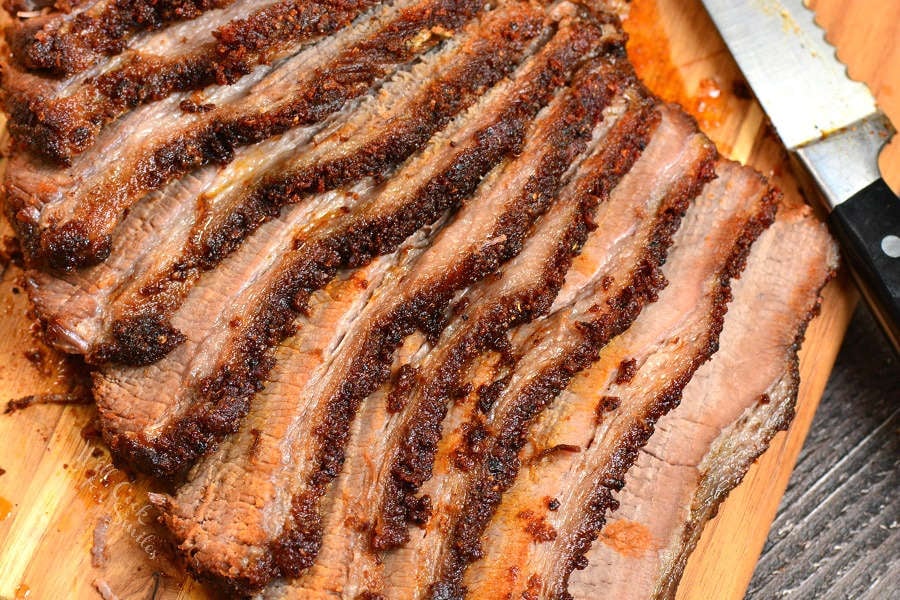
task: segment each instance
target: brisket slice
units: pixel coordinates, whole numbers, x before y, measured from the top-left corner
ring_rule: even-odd
[[[364,95],[386,77],[432,47],[481,9],[481,0],[399,0],[376,15],[340,31],[272,68],[259,68],[232,86],[212,86],[203,100],[217,107],[207,112],[183,113],[178,106],[188,96],[176,93],[163,100],[136,109],[106,129],[91,151],[76,156],[68,168],[60,169],[24,152],[12,157],[7,174],[7,213],[17,229],[28,257],[65,270],[102,261],[109,255],[113,231],[128,209],[147,193],[203,164],[231,162],[235,148],[255,143],[301,125],[320,122],[351,100]],[[523,29],[514,35],[523,44],[534,35],[529,26],[538,8],[512,2],[510,10],[521,13]]]
[[[77,5],[69,12],[54,11],[42,15],[19,19],[6,32],[7,41],[15,58],[26,68],[46,71],[56,75],[69,75],[85,69],[103,58],[120,53],[132,35],[140,31],[160,28],[167,23],[195,18],[204,12],[229,5],[234,0],[98,0],[91,2],[81,1],[71,3]],[[28,8],[21,2],[13,0],[6,8],[17,10],[32,9],[52,5],[50,1],[31,2]]]
[[[777,194],[754,171],[723,161],[718,168],[719,179],[710,184],[685,216],[662,274],[670,283],[626,331],[601,350],[598,361],[574,378],[552,408],[540,412],[532,397],[541,395],[540,389],[526,390],[516,402],[498,402],[488,417],[499,434],[470,478],[464,506],[447,542],[451,560],[432,589],[436,597],[455,596],[463,589],[476,598],[489,594],[567,599],[567,583],[572,570],[586,563],[584,555],[602,527],[607,512],[615,506],[611,493],[622,488],[624,475],[651,434],[656,419],[679,403],[681,392],[699,366],[715,352],[730,296],[730,281],[740,273],[753,240],[772,222]],[[539,371],[558,378],[555,365],[524,362],[527,378]],[[460,588],[457,563],[451,558],[458,554],[478,560],[466,571]]]
[[[379,288],[403,272],[403,266],[420,253],[426,244],[427,235],[418,235],[398,252],[379,258],[360,270],[341,273],[329,286],[311,295],[307,314],[298,320],[298,331],[281,345],[276,354],[278,363],[238,432],[224,440],[214,453],[207,456],[192,470],[174,498],[156,495],[150,499],[162,508],[170,528],[184,535],[181,551],[195,550],[187,565],[200,578],[220,585],[234,593],[257,589],[276,576],[300,573],[310,559],[294,562],[295,556],[273,552],[287,519],[291,518],[293,486],[291,475],[299,466],[314,461],[315,444],[301,444],[304,437],[314,436],[321,409],[314,399],[301,392],[320,378],[333,362],[342,342],[369,302],[380,294]]]
[[[163,360],[143,369],[105,369],[96,390],[108,440],[119,454],[154,472],[172,472],[202,453],[211,439],[230,430],[271,363],[267,350],[289,333],[295,313],[303,308],[303,297],[326,282],[340,265],[355,265],[388,251],[416,229],[467,198],[485,173],[521,140],[524,127],[566,74],[558,69],[572,66],[556,61],[558,45],[552,39],[511,81],[485,96],[484,101],[454,124],[449,135],[407,163],[400,172],[374,190],[361,190],[361,194],[327,193],[292,208],[275,222],[270,222],[194,289],[172,322],[188,339]],[[152,388],[169,391],[161,398],[139,383],[147,378],[156,382]],[[305,232],[295,241],[293,223],[303,223]],[[334,221],[329,218],[334,211],[346,214]],[[310,217],[318,213],[325,215],[315,221]]]
[[[395,390],[392,400],[401,408],[394,430],[386,441],[385,462],[372,500],[373,546],[382,551],[408,541],[407,525],[414,519],[409,508],[416,505],[414,494],[431,475],[433,462],[449,401],[463,383],[462,378],[475,358],[492,349],[502,349],[508,329],[546,313],[558,293],[573,257],[585,241],[597,202],[604,201],[644,148],[660,117],[650,102],[633,89],[615,108],[617,112],[630,108],[624,115],[610,114],[607,125],[595,154],[582,163],[576,176],[562,193],[557,205],[543,218],[521,253],[495,277],[482,282],[467,293],[452,322],[424,364],[417,369],[411,391]]]
[[[107,281],[109,293],[98,301],[93,292],[73,303],[66,294],[82,296],[81,289],[94,287],[89,276],[79,273],[63,277],[78,283],[63,290],[46,275],[31,290],[40,320],[60,331],[76,331],[91,362],[111,361],[143,365],[163,357],[181,337],[168,322],[169,314],[177,309],[202,272],[214,267],[262,222],[277,214],[284,204],[307,198],[311,193],[359,179],[367,174],[382,174],[426,142],[427,137],[504,75],[523,54],[515,36],[504,38],[503,33],[513,27],[522,31],[521,12],[498,9],[484,18],[483,23],[386,86],[360,109],[341,116],[309,144],[304,140],[274,140],[246,150],[208,185],[191,205],[172,206],[170,210],[179,211],[164,246],[155,249],[134,269],[124,262],[122,277]],[[602,31],[595,27],[566,27],[542,55],[544,64],[526,77],[533,89],[553,73],[560,74],[582,59],[585,49],[596,44]],[[486,104],[488,115],[471,117],[470,121],[481,119],[482,128],[515,118],[515,112],[497,113],[494,105]],[[413,225],[395,244],[424,222],[419,215],[408,214],[404,218]],[[157,243],[152,237],[131,232],[132,244]],[[108,261],[119,263],[130,248],[115,250]],[[158,214],[139,205],[137,220]],[[503,140],[497,134],[493,139],[477,139],[482,148]],[[446,152],[460,156],[465,148],[449,148],[443,139]],[[125,230],[134,229],[131,217],[124,222]],[[541,43],[531,43],[525,53],[532,53]],[[303,131],[293,130],[286,137],[298,138]],[[108,271],[102,265],[92,268],[99,273]],[[156,342],[163,335],[169,344]],[[493,101],[511,103],[508,97]],[[327,184],[317,174],[328,175]],[[455,140],[460,147],[465,138]],[[63,343],[73,336],[63,335]]]
[[[53,160],[69,163],[75,155],[88,149],[104,126],[137,106],[164,98],[173,93],[200,90],[212,84],[224,85],[234,83],[257,67],[297,53],[307,44],[342,28],[375,4],[375,0],[242,0],[223,10],[211,11],[199,18],[140,38],[125,52],[113,60],[66,79],[53,79],[21,71],[9,64],[4,73],[5,107],[10,117],[9,128],[13,141]],[[185,98],[180,108],[189,111],[212,110],[199,93],[196,98]]]
[[[620,505],[587,555],[591,568],[572,573],[568,591],[576,598],[605,597],[623,599],[673,598],[685,565],[704,527],[715,514],[720,503],[741,480],[752,462],[765,450],[773,435],[791,422],[799,381],[797,353],[809,321],[817,312],[820,288],[831,278],[837,264],[837,251],[824,226],[804,208],[782,213],[751,249],[746,269],[733,285],[734,298],[729,307],[716,355],[697,372],[684,391],[680,406],[657,423],[655,432],[628,474],[626,487],[615,497]]]
[[[108,260],[93,266],[64,273],[35,269],[26,270],[26,288],[47,342],[68,353],[93,356],[102,344],[112,344],[115,335],[138,339],[153,335],[147,326],[123,327],[116,325],[117,316],[132,302],[149,304],[162,297],[154,286],[156,280],[153,276],[163,272],[172,279],[170,286],[180,288],[169,293],[179,298],[186,294],[194,279],[182,275],[177,267],[179,258],[189,241],[194,223],[215,206],[215,201],[220,195],[249,184],[256,166],[281,157],[308,142],[317,127],[299,127],[276,138],[243,149],[235,161],[224,167],[208,166],[190,173],[153,193],[135,206],[117,230],[116,237],[129,242],[115,245]]]
[[[573,92],[561,93],[536,120],[520,156],[490,173],[475,195],[435,237],[433,243],[403,265],[401,271],[370,300],[343,339],[326,369],[311,379],[302,374],[290,395],[316,407],[313,415],[273,409],[266,390],[254,400],[253,411],[288,421],[287,435],[259,442],[261,449],[271,443],[280,448],[291,448],[294,459],[286,472],[274,473],[264,467],[245,468],[246,477],[224,483],[217,478],[218,469],[199,479],[191,479],[166,506],[167,522],[193,570],[201,574],[220,572],[223,556],[235,555],[239,564],[246,563],[247,549],[235,543],[248,531],[260,530],[255,552],[273,554],[273,560],[295,577],[313,559],[321,543],[320,502],[328,484],[340,471],[349,429],[360,402],[387,378],[395,349],[414,331],[435,332],[448,303],[458,292],[490,272],[519,251],[533,221],[551,204],[569,167],[576,161],[585,147],[608,99],[603,74],[590,72],[579,79]],[[210,501],[228,504],[255,494],[257,477],[273,480],[277,486],[290,490],[291,503],[273,503],[265,496],[256,497],[250,502],[259,510],[257,516],[236,520],[205,512]],[[297,366],[288,358],[276,366],[276,373],[298,374]],[[201,507],[189,501],[192,496],[204,498]],[[203,461],[217,461],[218,450]],[[249,455],[231,465],[253,459]]]
[[[549,402],[565,382],[566,372],[555,373],[551,367],[570,370],[588,359],[609,338],[625,329],[663,283],[657,272],[667,253],[669,238],[691,198],[711,176],[715,148],[697,131],[693,122],[674,107],[661,106],[661,121],[646,149],[606,202],[600,204],[595,218],[599,228],[589,236],[581,255],[575,260],[550,317],[516,328],[505,354],[513,359],[514,365],[500,365],[493,381],[477,382],[477,392],[471,398],[453,405],[444,423],[444,434],[439,444],[432,477],[421,487],[421,498],[431,502],[434,516],[421,530],[412,530],[409,544],[383,556],[389,597],[416,598],[426,594],[431,584],[453,567],[460,571],[469,557],[453,553],[447,539],[464,504],[467,482],[474,475],[496,429],[485,417],[498,403],[507,404],[535,389],[543,391],[542,401]],[[519,377],[509,372],[517,363],[523,368]],[[534,340],[534,347],[527,347],[523,339]]]
[[[472,359],[501,337],[505,330],[546,310],[557,292],[574,253],[579,248],[591,226],[589,218],[594,206],[630,165],[654,122],[640,98],[618,98],[609,108],[591,143],[603,148],[583,162],[549,211],[538,221],[520,253],[499,270],[465,291],[440,337],[393,368],[393,383],[366,399],[361,410],[362,428],[350,436],[343,470],[334,490],[323,503],[324,531],[321,554],[309,572],[283,592],[295,597],[330,591],[351,598],[363,593],[384,593],[378,552],[371,547],[371,537],[384,538],[386,532],[377,525],[384,503],[402,502],[405,489],[393,490],[391,468],[398,451],[416,419],[437,420],[427,410],[439,411],[455,394]],[[404,504],[396,522],[390,523],[395,543],[405,534],[406,519],[422,518],[423,512],[413,515],[413,506]],[[349,520],[350,526],[330,527],[326,525]],[[632,110],[622,115],[630,101]],[[398,492],[401,497],[384,497]]]
[[[377,449],[386,426],[385,419],[393,415],[385,407],[394,383],[408,372],[402,365],[418,364],[429,351],[430,345],[423,334],[416,332],[408,337],[395,354],[390,378],[363,403],[348,435],[348,452],[340,473],[323,498],[321,515],[323,536],[320,549],[312,565],[299,578],[277,580],[268,585],[258,597],[269,600],[303,599],[366,598],[362,590],[378,590],[383,588],[381,570],[376,555],[368,547],[368,524],[362,518],[371,507],[359,504],[366,491],[373,484],[374,470],[383,460]],[[368,597],[378,599],[378,593]]]

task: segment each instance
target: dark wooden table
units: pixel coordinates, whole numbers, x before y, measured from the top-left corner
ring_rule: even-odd
[[[800,599],[859,599],[884,600],[900,599],[900,366],[865,307],[861,306],[856,311],[822,400],[747,593],[747,599],[795,598]]]

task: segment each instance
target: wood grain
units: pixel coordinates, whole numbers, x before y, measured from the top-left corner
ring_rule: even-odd
[[[851,78],[867,83],[875,95],[881,108],[896,126],[900,121],[900,2],[880,0],[855,0],[851,2],[836,0],[809,0],[809,6],[816,11],[817,22],[827,30],[827,39],[837,47],[838,57],[847,65]],[[881,155],[880,166],[885,177],[893,189],[900,195],[900,136],[897,136]]]
[[[119,598],[204,598],[206,590],[185,576],[175,563],[146,498],[146,490],[160,486],[143,478],[132,478],[112,465],[107,451],[91,432],[94,407],[41,405],[0,417],[0,515],[0,596],[12,598],[94,598],[108,589]],[[737,69],[697,0],[634,0],[630,24],[636,63],[652,87],[665,98],[683,102],[727,155],[750,163],[778,182],[790,203],[802,202],[797,185],[785,168],[785,153],[766,125],[762,111],[747,93]],[[682,598],[741,598],[835,357],[856,297],[843,277],[828,287],[821,317],[811,326],[801,362],[803,380],[797,421],[789,433],[779,437],[745,482],[728,500],[690,563],[680,594]],[[33,340],[24,314],[28,306],[22,293],[16,293],[18,272],[14,266],[3,269],[0,290],[0,399],[66,389],[66,361]],[[38,365],[24,355],[37,348],[45,357]]]
[[[855,291],[845,277],[835,282],[826,292],[824,313],[811,326],[801,356],[802,381],[796,419],[789,431],[775,437],[769,450],[753,467],[743,482],[724,503],[717,518],[708,526],[694,555],[688,563],[678,594],[679,599],[738,599],[744,597],[791,473],[801,449],[838,350],[837,346],[817,343],[823,330],[846,326],[855,304]],[[882,107],[895,122],[900,122],[900,91],[892,87],[900,78],[900,57],[896,43],[900,36],[900,3],[866,1],[849,3],[832,0],[818,0],[814,3],[819,22],[829,28],[829,39],[839,47],[839,57],[851,64],[851,75],[871,84]],[[881,164],[884,175],[895,188],[900,176],[896,139],[891,148],[883,154]],[[763,170],[776,153],[755,142],[747,162]],[[699,9],[693,19],[695,31],[700,35],[718,38],[703,10]],[[687,4],[658,0],[659,9],[686,17],[692,10]],[[673,44],[673,63],[689,65],[701,56],[678,56],[678,45]],[[731,156],[740,160],[748,149],[744,143],[732,148]],[[796,184],[776,176],[785,192],[796,192]],[[706,46],[711,50],[723,47],[721,40],[717,39]],[[714,140],[718,141],[716,128],[707,127]],[[803,570],[805,564],[797,560],[796,569]],[[777,163],[771,174],[781,175]]]

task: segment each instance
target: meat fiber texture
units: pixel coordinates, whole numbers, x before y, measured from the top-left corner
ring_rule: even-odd
[[[687,114],[647,92],[628,63],[618,16],[628,3],[506,0],[189,0],[142,2],[83,0],[62,10],[36,2],[11,2],[3,85],[13,142],[2,207],[23,243],[27,290],[47,342],[89,361],[103,436],[117,458],[172,484],[152,498],[190,572],[229,594],[277,598],[470,598],[671,597],[704,524],[778,430],[789,423],[798,384],[796,350],[838,257],[827,233],[805,210],[788,210],[773,223],[779,193],[754,171],[723,160]],[[746,385],[731,394],[736,372]]]

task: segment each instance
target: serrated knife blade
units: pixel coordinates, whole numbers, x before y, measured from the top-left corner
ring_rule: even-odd
[[[851,80],[844,65],[837,58],[835,48],[826,41],[824,31],[816,24],[814,13],[800,0],[701,0],[782,141],[813,177],[830,209],[829,222],[864,296],[878,318],[896,351],[900,354],[900,202],[881,177],[878,167],[878,154],[895,129],[878,109],[871,93],[865,85]]]
[[[803,5],[802,0],[702,0],[731,52],[782,140],[788,148],[794,149],[874,115],[877,111],[874,98],[866,86],[848,78],[845,66],[837,60],[834,47],[825,40],[824,31],[814,22],[814,13]]]

